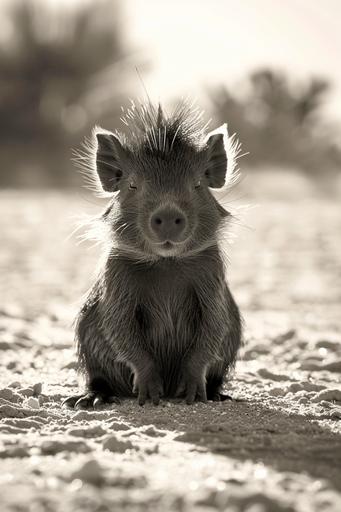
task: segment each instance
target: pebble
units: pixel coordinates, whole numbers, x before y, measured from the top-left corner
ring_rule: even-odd
[[[9,446],[5,448],[6,449],[0,451],[0,459],[3,458],[16,457],[21,458],[28,457],[30,454],[27,448],[15,446]]]
[[[119,422],[115,421],[108,425],[111,430],[118,431],[125,431],[130,429],[130,426],[123,422]]]
[[[90,459],[81,465],[80,468],[73,472],[71,476],[72,479],[79,479],[87,483],[98,486],[102,484],[105,480],[102,466],[98,463],[96,459]]]
[[[333,409],[330,413],[330,414],[332,418],[341,419],[341,408],[336,408],[338,409]]]
[[[335,372],[341,372],[341,360],[337,361],[334,361],[323,365],[323,369],[328,371]]]
[[[305,391],[309,392],[316,391],[321,391],[327,388],[323,385],[319,385],[306,381],[303,382],[294,382],[289,385],[287,389],[293,393],[297,393],[301,391]]]
[[[72,361],[63,366],[63,369],[72,369],[77,370],[78,366],[78,363],[76,361]]]
[[[274,337],[272,340],[273,343],[278,344],[282,344],[282,343],[291,339],[296,335],[296,331],[295,329],[291,329],[279,335]]]
[[[145,453],[148,455],[158,454],[159,452],[159,446],[160,445],[156,444],[151,447],[147,447],[145,450]]]
[[[19,393],[24,396],[26,397],[30,397],[33,396],[33,389],[31,388],[20,388],[19,390],[18,388],[18,393]]]
[[[11,405],[1,405],[0,408],[0,418],[14,417],[14,418],[18,417],[22,417],[24,416],[24,412],[23,410],[18,408]]]
[[[263,378],[268,379],[275,381],[289,381],[291,380],[287,375],[275,374],[265,368],[260,368],[257,373],[258,373],[259,376]]]
[[[15,348],[13,343],[5,341],[0,341],[0,350],[9,350]]]
[[[41,394],[42,392],[42,384],[43,383],[39,382],[33,385],[33,394],[36,396]]]
[[[274,387],[268,391],[268,394],[271,396],[283,396],[287,393],[287,389],[278,387]]]
[[[0,390],[0,397],[5,399],[7,400],[11,400],[13,397],[13,391],[9,388],[4,388]]]
[[[13,388],[20,388],[21,384],[19,381],[15,381],[11,382],[8,386],[8,387]]]
[[[341,390],[339,389],[326,389],[324,390],[319,392],[316,396],[312,398],[311,402],[319,402],[323,400],[330,401],[341,401]]]
[[[340,340],[320,340],[316,342],[316,347],[319,348],[325,348],[334,351],[338,351],[340,348],[341,344]]]
[[[120,453],[124,453],[127,449],[131,449],[135,446],[130,442],[132,441],[127,440],[123,441],[117,438],[116,436],[112,435],[104,440],[102,445],[104,450],[108,450],[114,452]]]
[[[148,425],[141,428],[140,431],[146,435],[150,436],[151,437],[163,437],[167,434],[161,430],[157,429],[156,429],[154,425]]]
[[[33,397],[30,397],[25,403],[26,406],[33,409],[38,409],[40,408],[40,404],[38,399]]]
[[[324,363],[319,363],[312,361],[305,361],[300,365],[301,370],[310,371],[324,371],[337,372],[341,372],[341,361],[335,361],[328,363],[322,364]]]
[[[52,440],[44,440],[40,447],[41,451],[44,455],[53,455],[64,451],[71,452],[83,453],[87,453],[91,451],[91,449],[85,442],[79,441],[68,440],[64,441]]]
[[[99,425],[96,426],[81,428],[79,428],[69,429],[67,433],[72,436],[79,437],[91,438],[103,436],[104,435],[108,432]]]

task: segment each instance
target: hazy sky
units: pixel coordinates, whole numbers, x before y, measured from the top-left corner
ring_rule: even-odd
[[[341,0],[125,0],[124,6],[130,33],[128,38],[139,48],[144,48],[154,65],[153,73],[145,78],[153,96],[163,99],[180,93],[197,95],[202,83],[215,83],[223,81],[233,85],[251,69],[267,65],[291,72],[294,77],[301,78],[312,75],[322,75],[333,81],[335,89],[327,106],[328,113],[341,120]]]

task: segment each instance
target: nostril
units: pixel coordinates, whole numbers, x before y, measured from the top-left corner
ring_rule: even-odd
[[[150,220],[150,228],[153,233],[157,236],[158,240],[163,241],[167,240],[174,241],[178,240],[183,234],[185,230],[187,223],[187,218],[182,212],[177,209],[167,208],[163,208],[156,211],[151,215]]]

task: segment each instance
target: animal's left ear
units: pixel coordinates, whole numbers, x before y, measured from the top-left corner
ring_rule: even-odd
[[[225,124],[208,134],[206,139],[207,157],[207,166],[205,171],[205,175],[208,181],[208,186],[212,188],[220,188],[224,186],[226,182],[228,169],[228,157],[227,153],[228,143],[228,136],[227,125]]]

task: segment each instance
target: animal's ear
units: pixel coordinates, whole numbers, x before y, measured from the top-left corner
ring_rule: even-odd
[[[96,161],[96,170],[102,186],[103,190],[107,192],[114,192],[119,190],[123,173],[122,170],[122,164],[121,160],[123,153],[123,148],[117,136],[109,132],[98,132],[96,135],[97,142]]]
[[[228,138],[227,125],[225,124],[208,134],[206,139],[207,155],[207,166],[205,172],[209,187],[214,188],[222,188],[226,182],[228,169],[228,154],[227,156]]]

